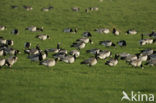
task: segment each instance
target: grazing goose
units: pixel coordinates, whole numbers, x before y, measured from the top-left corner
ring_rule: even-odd
[[[53,9],[53,6],[48,6],[50,7],[40,9],[45,12],[47,12],[52,9]]]
[[[140,46],[141,45],[152,44],[153,43],[153,39],[144,39],[143,34],[141,34]]]
[[[144,55],[149,55],[153,54],[154,50],[149,48],[148,49],[142,50],[141,49],[141,54]]]
[[[92,37],[92,34],[89,32],[84,32],[83,35],[85,37]]]
[[[135,55],[129,54],[131,55],[129,55],[124,59],[128,62],[133,61],[133,60],[137,60],[139,58]]]
[[[150,60],[144,65],[156,66],[156,60]]]
[[[73,29],[69,28],[65,28],[64,31],[66,33],[77,33],[78,29],[78,28]]]
[[[25,48],[29,49],[31,47],[31,43],[30,42],[26,42],[24,45]]]
[[[114,27],[113,30],[113,34],[117,36],[120,34],[119,31],[117,31]]]
[[[156,32],[153,31],[150,35],[149,33],[149,37],[153,37],[156,38]]]
[[[116,46],[112,41],[108,40],[104,41],[100,41],[100,43],[98,44],[106,46],[107,47],[114,46],[115,47]]]
[[[48,66],[46,67],[51,67],[55,66],[56,62],[57,61],[53,59],[49,59],[47,60],[41,61],[40,64],[43,65]]]
[[[12,67],[14,63],[15,64],[17,61],[18,57],[14,56],[7,58],[6,61],[6,65],[10,67]]]
[[[2,37],[0,37],[0,44],[7,44],[7,40]]]
[[[7,40],[7,43],[6,44],[10,46],[13,46],[14,45],[14,41],[12,40]]]
[[[60,50],[60,43],[57,43],[57,48],[54,48],[46,49],[48,53],[49,52],[58,53]]]
[[[37,27],[35,26],[31,26],[29,27],[28,27],[24,30],[30,30],[28,31],[36,32],[37,31]]]
[[[73,56],[75,55],[76,58],[80,56],[80,52],[77,50],[72,50],[72,52],[71,50],[69,54]]]
[[[0,50],[0,56],[5,56],[6,55],[4,50]]]
[[[81,8],[75,7],[72,8],[73,11],[78,12],[80,9]]]
[[[32,61],[40,61],[45,60],[48,55],[48,52],[46,50],[43,52],[39,51],[39,54],[33,55],[29,55],[28,58]]]
[[[127,44],[125,40],[121,40],[116,43],[121,47],[123,47],[127,46]]]
[[[81,49],[85,48],[86,44],[87,43],[82,42],[76,43],[78,42],[74,43],[70,46],[73,47],[74,47],[80,50]]]
[[[85,60],[82,62],[81,63],[81,64],[85,64],[91,66],[93,66],[97,64],[97,58],[98,60],[97,54],[96,52],[95,57],[90,58]]]
[[[125,33],[133,35],[137,34],[137,31],[132,29],[129,30]]]
[[[13,9],[17,9],[19,7],[15,5],[12,5],[11,8]]]
[[[87,37],[83,37],[81,38],[76,40],[77,42],[81,42],[93,44],[93,41]]]
[[[117,54],[120,58],[122,60],[126,59],[130,54],[128,53],[122,52],[124,53]]]
[[[102,50],[98,53],[97,57],[101,59],[105,59],[110,56],[111,56],[111,52],[107,50]]]
[[[76,55],[73,56],[69,55],[64,56],[66,57],[61,58],[61,62],[62,61],[66,63],[69,63],[70,64],[75,62],[76,56]]]
[[[119,56],[115,55],[115,58],[113,58],[107,61],[105,64],[111,66],[116,66],[118,63],[118,57]]]
[[[96,32],[103,34],[103,33],[106,34],[110,33],[110,30],[106,28],[98,28],[100,29],[95,29]]]
[[[39,34],[41,35],[37,35],[36,38],[40,38],[38,39],[43,40],[50,39],[49,35],[43,34]]]
[[[13,29],[15,30],[12,30],[11,34],[18,35],[19,33],[18,29]]]
[[[93,48],[95,49],[86,50],[87,53],[96,54],[96,53],[99,54],[100,50],[101,49]]]
[[[134,60],[133,60],[129,62],[131,66],[132,65],[134,67],[141,67],[143,70],[142,60],[138,59]]]
[[[5,61],[7,60],[4,59],[0,59],[0,68],[4,66],[5,65]]]
[[[7,29],[6,26],[1,26],[0,24],[0,31],[3,31]]]
[[[28,11],[32,10],[33,8],[30,6],[24,6],[26,5],[22,6]]]

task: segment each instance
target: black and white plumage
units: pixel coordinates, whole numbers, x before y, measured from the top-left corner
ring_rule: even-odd
[[[83,35],[85,37],[92,37],[92,34],[89,32],[84,32]]]
[[[30,42],[26,42],[24,45],[25,48],[29,49],[31,47],[31,43]]]
[[[18,29],[14,29],[14,31],[13,29],[11,33],[15,35],[18,35],[19,34],[19,30]]]
[[[106,41],[99,41],[101,42],[98,44],[103,45],[105,46],[108,47],[114,46],[115,47],[116,46],[113,42],[109,40],[104,40]]]
[[[121,40],[117,42],[120,47],[124,47],[128,45],[127,44],[125,40]]]

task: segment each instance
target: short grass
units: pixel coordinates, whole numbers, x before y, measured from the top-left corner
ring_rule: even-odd
[[[156,95],[156,71],[155,67],[145,66],[145,69],[133,68],[123,61],[119,61],[119,65],[115,67],[109,67],[104,64],[106,60],[99,60],[97,64],[93,67],[89,67],[85,65],[80,65],[81,61],[91,56],[90,54],[86,54],[85,50],[93,48],[97,48],[110,50],[114,53],[127,52],[134,54],[145,48],[152,48],[156,50],[156,45],[139,46],[140,34],[143,33],[148,33],[156,29],[156,0],[105,0],[101,3],[96,0],[0,0],[0,25],[6,25],[8,29],[0,32],[0,36],[14,40],[15,44],[13,47],[20,50],[22,53],[18,56],[19,58],[18,62],[11,68],[4,67],[0,71],[0,103],[75,103],[121,103],[122,91],[125,90],[126,92],[135,91],[139,91],[142,93],[152,93]],[[62,43],[61,47],[71,50],[70,46],[77,38],[81,37],[84,31],[90,31],[93,35],[92,40],[93,38],[94,44],[92,45],[88,44],[86,48],[81,51],[81,55],[74,64],[66,64],[62,62],[58,62],[56,66],[52,68],[41,66],[36,63],[31,62],[23,52],[23,46],[26,41],[30,41],[33,45],[40,44],[42,49],[56,47],[57,41]],[[33,33],[25,30],[25,28],[32,25],[39,26],[39,27],[44,26],[44,32],[50,35],[52,39],[45,41],[41,41],[33,37],[40,33],[38,32]],[[98,42],[102,40],[111,40],[115,42],[122,39],[125,39],[129,45],[125,48],[108,48],[98,45]],[[104,27],[111,29],[114,27],[118,28],[121,32],[121,36],[114,36],[111,34],[105,35],[99,34],[93,31],[95,28],[99,28]],[[80,31],[76,34],[63,33],[63,29],[68,27],[73,28],[78,27]],[[100,7],[98,12],[85,13],[84,9],[89,7]],[[138,35],[125,35],[125,31],[131,28],[138,30]],[[50,5],[54,6],[54,9],[48,12],[41,12],[40,8],[49,6]],[[18,27],[20,34],[17,36],[10,34],[11,30]],[[21,7],[24,5],[29,5],[33,7],[33,11],[26,11]],[[80,7],[80,12],[73,12],[70,8],[74,6]],[[16,4],[19,8],[13,10],[9,7]],[[52,57],[50,53],[49,58]]]

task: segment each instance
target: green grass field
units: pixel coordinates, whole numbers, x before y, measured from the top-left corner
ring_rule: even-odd
[[[134,68],[123,61],[120,60],[118,65],[115,67],[110,67],[104,64],[107,60],[99,60],[96,66],[90,67],[80,64],[80,62],[92,56],[91,54],[86,54],[86,49],[97,48],[104,49],[112,51],[114,56],[115,53],[126,52],[134,54],[143,49],[150,48],[156,49],[156,44],[141,46],[139,45],[140,35],[142,33],[150,33],[156,29],[156,0],[104,0],[102,3],[97,0],[0,0],[0,25],[8,26],[6,31],[0,31],[0,35],[7,39],[11,39],[14,40],[14,48],[19,49],[22,53],[18,55],[18,62],[11,68],[3,67],[5,68],[0,69],[0,103],[120,103],[123,89],[125,92],[138,91],[142,93],[152,93],[156,95],[156,67],[144,66],[144,69],[138,68]],[[58,62],[55,67],[49,68],[30,61],[24,53],[24,42],[30,41],[34,47],[38,43],[42,49],[51,48],[55,48],[58,41],[62,43],[61,47],[65,48],[69,51],[73,49],[69,46],[77,39],[80,38],[85,31],[89,31],[92,33],[94,44],[87,44],[86,48],[81,50],[81,55],[74,64],[66,64],[62,62]],[[42,27],[44,27],[44,33],[50,34],[51,40],[42,41],[35,38],[41,32],[35,32],[25,31],[25,28],[32,25]],[[98,44],[102,40],[111,40],[115,43],[122,39],[127,41],[128,46],[124,48],[119,47],[115,48],[111,47],[107,48]],[[105,27],[111,29],[115,27],[121,31],[120,36],[115,36],[112,34],[104,35],[94,32],[94,28]],[[64,33],[63,29],[68,27],[73,28],[78,27],[79,29],[77,34]],[[139,33],[136,35],[125,35],[125,31],[132,28],[136,29]],[[89,7],[99,7],[99,11],[87,13],[83,11]],[[40,8],[49,6],[50,4],[55,8],[48,12],[42,12]],[[19,35],[13,35],[9,32],[15,28],[19,28]],[[33,11],[26,11],[22,6],[24,5],[29,5],[33,7]],[[75,6],[80,7],[80,12],[74,12],[70,9]],[[11,9],[10,5],[17,5],[18,9]],[[52,54],[49,54],[49,58],[51,58]]]

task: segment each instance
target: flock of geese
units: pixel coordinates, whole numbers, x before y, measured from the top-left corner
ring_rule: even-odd
[[[39,65],[43,65],[48,67],[52,67],[54,66],[60,61],[70,64],[74,63],[81,55],[80,56],[81,49],[84,49],[88,44],[92,45],[94,43],[91,39],[93,35],[89,32],[84,32],[81,38],[79,38],[73,42],[70,46],[74,50],[69,51],[66,49],[61,47],[61,43],[57,43],[57,44],[56,48],[48,48],[44,50],[42,50],[38,44],[33,48],[31,47],[32,45],[29,41],[24,44],[24,53],[27,54],[27,58],[31,61],[37,62]],[[102,50],[97,48],[93,48],[89,50],[86,50],[86,53],[89,53],[93,55],[93,56],[87,59],[83,60],[80,64],[84,64],[89,66],[93,66],[97,64],[99,59],[104,60],[106,60],[105,65],[114,66],[115,66],[119,63],[119,59],[124,61],[128,64],[133,66],[134,67],[139,67],[143,68],[143,65],[147,65],[154,66],[156,65],[156,50],[155,52],[153,48],[148,48],[139,52],[135,54],[132,54],[124,52],[116,54],[113,54],[111,51],[107,50]],[[1,36],[0,39],[0,67],[6,66],[11,67],[17,62],[18,58],[17,56],[21,53],[20,51],[13,48],[14,42],[13,40],[8,40]],[[154,44],[156,41],[156,32],[151,32],[153,33],[145,34],[141,34],[141,38],[139,42],[141,46],[146,45]],[[115,43],[110,40],[106,40],[102,41],[99,41],[99,45],[107,47],[107,49],[110,47],[116,47],[116,45],[119,45],[120,47],[124,47],[128,46],[126,40],[121,40],[116,43]],[[109,34],[111,33],[115,35],[115,36],[119,36],[121,32],[114,28],[111,30],[107,28],[98,28],[93,31],[100,33],[101,34]],[[27,27],[24,29],[33,32],[43,32],[44,27],[29,26],[31,27]],[[37,38],[44,41],[45,40],[50,39],[50,36],[46,34],[41,33],[35,37]],[[68,33],[72,33],[74,34],[78,32],[78,28],[66,28],[62,31]],[[126,35],[133,35],[137,34],[137,31],[133,29],[130,29],[126,31]],[[97,7],[93,7],[85,9],[86,12],[94,11],[98,11],[100,9]],[[42,8],[41,10],[46,12],[54,8],[52,7],[54,6],[50,6],[46,8]],[[18,35],[19,33],[18,29],[11,30],[11,34]],[[0,31],[8,30],[6,26],[1,25],[0,27]],[[31,6],[22,6],[28,11],[29,11],[33,9]],[[72,10],[77,12],[81,9],[77,7],[73,7]],[[18,8],[18,6],[13,5],[15,6],[10,6],[14,9]],[[48,55],[50,54],[48,53],[52,53],[52,57]],[[98,0],[101,2],[104,0]],[[145,36],[149,36],[146,39]]]

